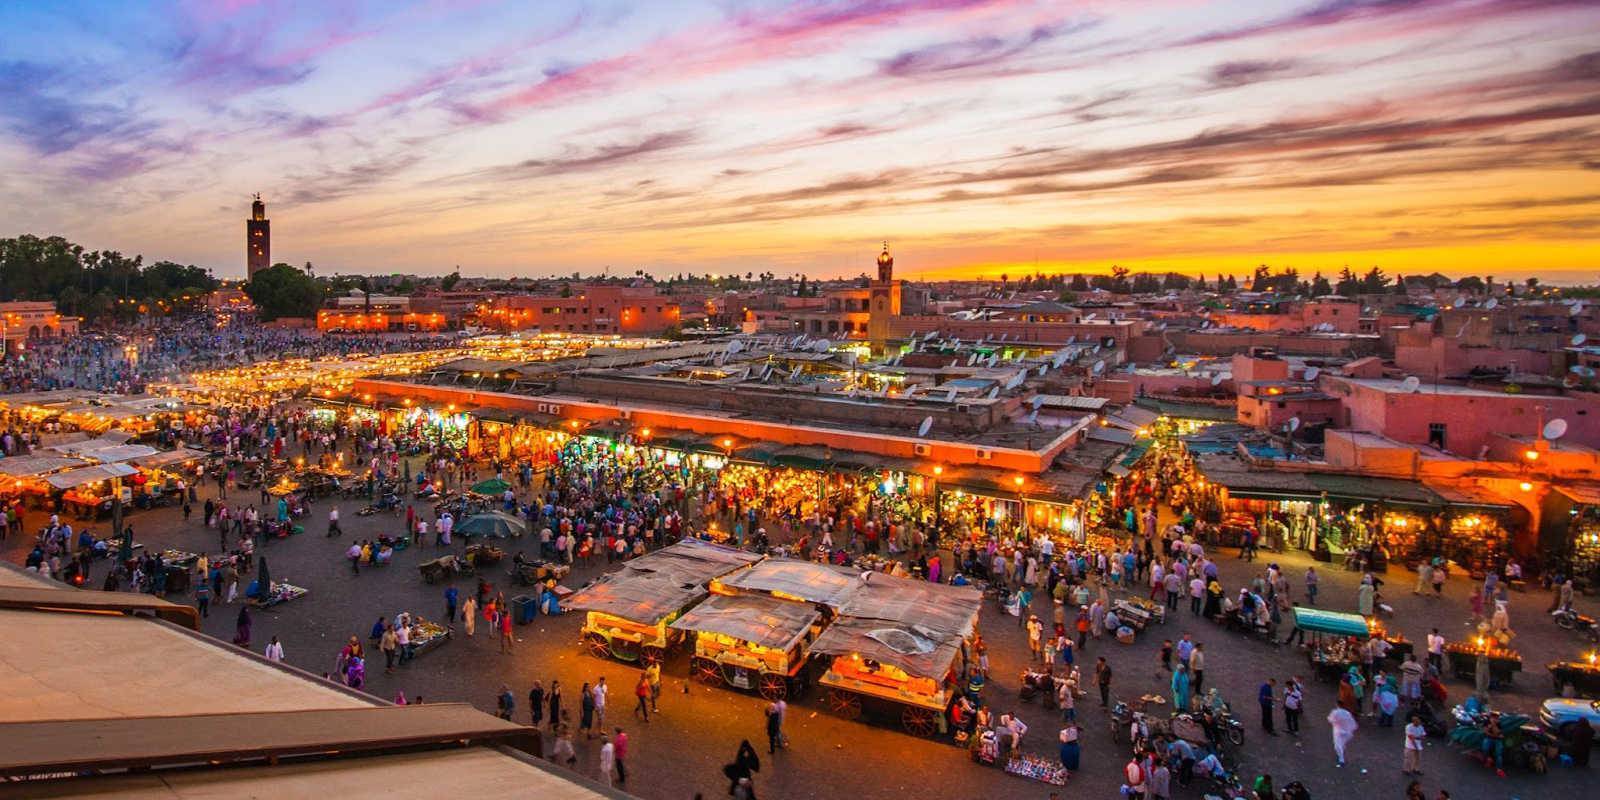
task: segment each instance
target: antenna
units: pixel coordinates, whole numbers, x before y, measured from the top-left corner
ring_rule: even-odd
[[[1553,441],[1559,439],[1564,436],[1568,429],[1568,424],[1565,419],[1557,418],[1549,421],[1544,427],[1542,431],[1543,438]]]

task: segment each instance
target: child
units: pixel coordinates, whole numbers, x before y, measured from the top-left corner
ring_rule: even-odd
[[[1164,640],[1160,652],[1160,657],[1163,669],[1169,673],[1172,669],[1171,661],[1173,653],[1173,644],[1171,640]]]

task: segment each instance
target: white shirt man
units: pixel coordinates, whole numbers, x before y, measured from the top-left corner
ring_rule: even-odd
[[[1404,729],[1405,738],[1404,747],[1404,761],[1403,772],[1408,775],[1421,774],[1421,756],[1426,730],[1414,716],[1411,721]]]

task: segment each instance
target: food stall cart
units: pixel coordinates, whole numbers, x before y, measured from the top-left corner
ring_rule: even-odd
[[[824,667],[816,683],[826,688],[825,705],[831,712],[854,719],[870,707],[898,715],[903,729],[920,736],[946,732],[949,706],[959,694],[970,662],[982,595],[974,587],[959,587],[875,574],[842,605],[839,617],[812,642],[811,651]]]
[[[1491,636],[1478,635],[1469,639],[1447,643],[1445,647],[1453,674],[1460,679],[1474,680],[1477,672],[1476,663],[1479,655],[1488,655],[1491,687],[1505,686],[1512,682],[1515,673],[1521,671],[1522,659],[1519,653],[1504,646]]]
[[[744,690],[754,690],[771,701],[796,695],[806,685],[803,671],[808,655],[808,645],[823,628],[823,615],[811,604],[758,595],[712,595],[669,624],[671,629],[692,634],[695,643],[689,669],[696,680],[711,686],[725,685]]]
[[[594,656],[644,664],[661,662],[668,648],[682,640],[682,632],[668,628],[683,612],[709,594],[708,582],[763,559],[760,555],[699,540],[687,539],[624,563],[622,570],[603,576],[571,595],[566,602],[568,609],[588,611],[580,636],[583,644]]]
[[[1573,696],[1593,697],[1600,696],[1600,653],[1592,651],[1582,659],[1551,663],[1547,668],[1552,675],[1555,691],[1558,695],[1567,696],[1569,686]]]
[[[252,603],[261,608],[269,608],[298,599],[308,594],[308,589],[288,583],[273,581],[269,592],[265,598],[252,598],[247,601]]]
[[[1402,637],[1397,640],[1374,621],[1357,614],[1332,611],[1296,605],[1293,612],[1295,626],[1307,634],[1308,662],[1319,677],[1330,680],[1335,679],[1352,665],[1360,665],[1362,661],[1361,649],[1367,640],[1375,636],[1384,637],[1394,648],[1398,642],[1409,646]]]
[[[411,620],[409,639],[414,654],[419,655],[437,648],[449,640],[451,635],[450,630],[444,626],[413,613],[409,615]]]

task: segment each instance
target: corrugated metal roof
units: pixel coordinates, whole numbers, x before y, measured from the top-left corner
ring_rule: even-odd
[[[731,596],[713,595],[687,612],[669,626],[675,629],[724,635],[769,648],[786,649],[806,633],[821,616],[814,606],[804,603],[782,600],[762,595]]]

